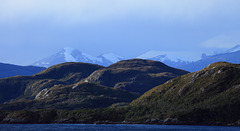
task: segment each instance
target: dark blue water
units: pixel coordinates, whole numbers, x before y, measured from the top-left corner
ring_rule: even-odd
[[[214,126],[187,126],[181,125],[183,126],[175,125],[148,125],[138,124],[134,125],[124,124],[108,124],[104,125],[86,124],[0,124],[0,130],[3,131],[42,131],[40,130],[49,131],[62,131],[77,130],[96,131],[136,131],[143,130],[150,131],[159,130],[168,131],[168,130],[172,131],[177,130],[175,131],[180,130],[185,131],[183,130],[203,131],[207,130],[212,131],[235,131],[239,130],[240,131],[240,127],[234,127]]]

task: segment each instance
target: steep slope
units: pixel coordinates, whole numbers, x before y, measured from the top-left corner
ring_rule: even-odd
[[[139,95],[135,93],[131,93],[120,89],[113,89],[109,87],[102,86],[88,83],[80,83],[82,84],[63,85],[59,84],[54,86],[50,88],[46,88],[41,91],[36,95],[34,99],[29,99],[23,98],[8,102],[0,105],[0,109],[3,110],[21,110],[26,109],[24,110],[35,109],[46,109],[50,108],[57,109],[61,109],[74,110],[88,108],[99,108],[111,106],[113,104],[121,103],[123,104],[127,104],[138,97],[139,97]]]
[[[60,51],[51,56],[48,57],[34,63],[32,64],[36,66],[49,67],[53,65],[54,65],[66,62],[80,62],[96,64],[100,65],[107,66],[116,62],[125,59],[122,57],[111,53],[107,54],[103,54],[97,57],[92,56],[86,53],[80,52],[79,50],[69,47],[65,47]]]
[[[91,64],[81,63],[63,63],[65,64],[61,64],[53,66],[39,73],[32,76],[19,76],[1,79],[0,80],[0,103],[13,99],[20,97],[28,97],[32,98],[33,97],[42,90],[46,88],[50,88],[58,84],[64,84],[62,85],[72,84],[77,82],[91,74],[94,71],[103,67],[101,66]]]
[[[149,60],[135,59],[131,59],[133,60],[125,60],[121,61],[102,69],[98,70],[94,72],[88,77],[81,82],[83,82],[94,83],[106,86],[123,89],[128,91],[140,93],[141,94],[158,85],[163,83],[168,80],[184,74],[187,74],[189,72],[170,67],[160,62]]]
[[[46,68],[41,67],[29,66],[20,66],[11,64],[1,63],[0,64],[0,78],[10,77],[18,75],[25,76],[29,76],[37,73],[45,69]]]
[[[223,124],[232,123],[240,121],[240,110],[239,112],[240,104],[240,64],[234,64],[219,62],[220,63],[215,63],[208,66],[202,70],[189,74],[178,77],[158,86],[147,92],[139,98],[135,100],[131,103],[132,111],[128,113],[129,119],[143,121],[147,119],[164,119],[169,117],[174,118],[189,124]]]

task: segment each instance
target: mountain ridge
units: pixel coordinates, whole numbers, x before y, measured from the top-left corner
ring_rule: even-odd
[[[96,64],[104,66],[107,66],[121,60],[124,60],[124,58],[120,56],[113,54],[114,53],[103,54],[96,57],[90,55],[86,53],[81,52],[78,50],[71,47],[65,47],[60,51],[56,53],[55,54],[38,61],[34,62],[33,65],[37,66],[50,67],[50,66],[66,62],[80,62]]]
[[[238,45],[234,46],[234,47],[222,52],[216,53],[210,55],[202,54],[202,58],[198,60],[190,60],[188,56],[193,54],[182,53],[184,52],[164,51],[150,50],[136,57],[142,59],[159,61],[164,63],[171,67],[178,68],[192,72],[199,70],[212,63],[217,62],[224,61],[232,63],[240,63],[240,60],[235,59],[240,55],[240,53],[235,53],[240,51],[240,45]],[[52,65],[61,63],[66,62],[80,62],[91,63],[106,66],[108,66],[117,62],[121,60],[125,60],[125,58],[121,57],[112,53],[104,54],[102,54],[96,57],[94,57],[88,54],[84,53],[81,52],[73,48],[69,47],[67,47],[62,50],[54,55],[34,63],[33,65],[42,66],[48,67]]]
[[[2,78],[11,77],[19,75],[25,76],[29,76],[37,73],[47,68],[42,67],[30,66],[22,66],[11,64],[4,63],[0,63],[0,78]]]
[[[223,53],[207,56],[206,56],[203,58],[197,61],[189,63],[184,65],[178,66],[178,68],[187,70],[191,72],[197,71],[202,69],[212,63],[217,62],[227,62],[239,64],[240,63],[240,59],[237,57],[240,56],[240,50],[237,51],[224,53]]]

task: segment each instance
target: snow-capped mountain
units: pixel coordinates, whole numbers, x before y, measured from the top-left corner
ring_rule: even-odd
[[[109,54],[103,54],[96,57],[100,60],[101,60],[102,64],[101,65],[107,66],[117,62],[121,60],[124,60],[124,58],[120,56],[116,55],[112,53],[107,53]]]
[[[137,57],[137,58],[153,60],[160,61],[170,66],[181,69],[186,70],[192,72],[197,71],[202,69],[210,64],[217,62],[223,61],[232,63],[236,63],[240,64],[240,58],[239,60],[240,54],[240,45],[239,45],[234,46],[234,47],[220,53],[214,53],[210,55],[202,54],[202,58],[199,60],[191,60],[188,58],[192,55],[186,53],[186,54],[182,52],[173,52],[153,51],[149,51]]]
[[[158,51],[152,50],[150,51],[149,51],[137,57],[137,58],[144,59],[154,60],[162,62],[168,65],[169,66],[176,67],[176,68],[185,64],[189,63],[189,60],[186,60],[189,58],[184,57],[184,55],[180,52],[170,52]]]
[[[124,58],[117,55],[111,53],[109,54],[104,54],[97,57],[92,56],[86,53],[80,52],[79,50],[69,47],[65,47],[65,48],[53,55],[43,59],[32,64],[36,66],[49,67],[56,64],[67,62],[78,62],[91,63],[100,65],[107,66],[116,62],[124,59]]]

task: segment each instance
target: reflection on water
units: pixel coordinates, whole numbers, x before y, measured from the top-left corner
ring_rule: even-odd
[[[223,131],[231,131],[240,130],[240,127],[234,127],[214,126],[195,126],[175,125],[149,125],[137,124],[133,125],[127,124],[108,124],[104,125],[98,124],[100,125],[90,124],[1,124],[0,126],[0,130],[3,131],[33,131],[37,130],[37,131],[41,130],[48,131],[61,131],[72,130],[99,131],[120,131],[145,130],[143,131],[161,130],[165,131],[170,130],[172,131],[177,130],[190,130],[196,131],[209,130]]]

